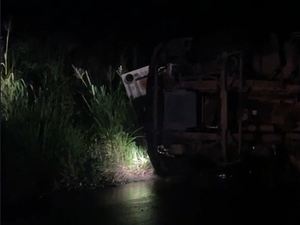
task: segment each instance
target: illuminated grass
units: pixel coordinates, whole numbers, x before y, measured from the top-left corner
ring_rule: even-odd
[[[141,147],[137,147],[135,140],[138,138],[134,133],[138,132],[133,130],[133,111],[132,106],[124,90],[120,81],[119,85],[115,89],[111,84],[115,75],[110,68],[107,76],[108,86],[97,87],[92,84],[86,71],[80,70],[74,67],[75,71],[85,85],[90,91],[93,97],[91,101],[87,103],[94,119],[94,124],[92,128],[93,132],[92,139],[94,142],[89,151],[90,156],[97,161],[97,169],[100,175],[111,181],[115,181],[119,182],[131,180],[142,179],[152,174],[152,168],[147,154],[145,149]]]
[[[90,81],[86,72],[73,67],[75,75],[68,72],[64,63],[65,56],[62,52],[60,46],[54,43],[50,48],[50,43],[44,48],[34,41],[35,45],[18,43],[9,51],[7,38],[4,61],[1,65],[1,107],[3,167],[5,174],[5,182],[10,184],[11,190],[22,193],[35,190],[41,192],[54,188],[58,189],[70,187],[79,187],[84,183],[92,183],[105,181],[114,182],[123,182],[144,179],[152,174],[152,168],[145,149],[136,145],[136,129],[134,125],[134,116],[132,107],[121,84],[116,86],[112,85],[113,80],[118,79],[110,68],[107,79],[107,85],[99,87],[94,86]],[[76,119],[78,114],[85,115],[83,111],[75,107],[76,103],[73,95],[75,88],[88,89],[93,99],[85,99],[89,110],[88,114],[92,115],[92,125],[86,115],[82,122]],[[79,85],[75,76],[82,81]],[[90,167],[93,172],[88,172]]]
[[[59,180],[66,179],[66,175],[73,180],[78,180],[82,175],[82,170],[81,166],[85,158],[85,153],[87,148],[87,144],[82,131],[73,125],[72,116],[74,109],[73,107],[74,103],[70,97],[70,89],[66,86],[62,87],[61,83],[64,78],[61,63],[54,60],[48,64],[43,66],[44,70],[43,72],[40,86],[30,85],[20,78],[21,76],[28,77],[35,71],[31,68],[22,73],[18,68],[25,68],[15,63],[16,51],[8,52],[8,47],[6,47],[1,73],[1,111],[2,137],[5,137],[2,142],[2,152],[5,159],[4,166],[4,170],[7,176],[5,181],[21,192],[38,189],[49,189],[53,188],[54,181]]]

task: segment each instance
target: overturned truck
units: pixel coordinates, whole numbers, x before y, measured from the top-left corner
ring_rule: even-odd
[[[256,49],[252,42],[238,42],[225,43],[214,50],[214,43],[209,44],[203,38],[198,40],[190,38],[177,39],[160,45],[155,49],[150,65],[122,75],[123,82],[127,91],[128,95],[136,106],[137,112],[144,124],[149,154],[153,165],[158,174],[163,175],[170,174],[189,173],[189,160],[201,155],[217,165],[227,165],[240,161],[242,155],[246,153],[271,157],[277,154],[284,149],[296,158],[299,153],[300,145],[300,61],[299,53],[300,39],[300,33],[293,33],[290,39],[280,47],[275,35],[271,35],[269,43]]]

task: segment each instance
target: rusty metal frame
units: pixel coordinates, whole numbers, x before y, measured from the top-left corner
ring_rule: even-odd
[[[236,51],[234,52],[224,52],[221,58],[222,62],[219,72],[220,72],[220,77],[213,80],[195,80],[183,79],[178,82],[171,83],[172,89],[196,89],[203,92],[215,93],[219,95],[220,103],[220,124],[219,131],[213,135],[209,134],[199,134],[202,138],[197,140],[206,140],[218,140],[222,149],[222,155],[225,163],[228,161],[227,150],[229,142],[229,133],[233,139],[237,139],[237,147],[236,151],[237,155],[241,155],[242,141],[251,139],[247,131],[243,132],[242,119],[241,121],[242,114],[243,96],[251,90],[248,98],[262,101],[260,102],[277,100],[272,94],[282,86],[281,81],[255,80],[244,80],[243,73],[243,55],[242,51]],[[156,52],[156,58],[152,62],[150,74],[153,76],[153,107],[152,111],[153,119],[154,145],[157,145],[158,137],[158,109],[159,75],[158,68],[161,63],[165,62],[165,58],[158,54],[166,49],[162,45]],[[238,117],[238,133],[233,133],[229,132],[228,122],[228,93],[233,89],[237,90],[238,94],[238,111],[236,112]],[[295,93],[298,92],[300,85],[287,85],[283,91],[290,101],[295,102]],[[228,61],[232,56],[237,57],[236,71],[235,78],[231,80],[229,72],[227,71]],[[183,138],[188,135],[191,139],[197,139],[197,135],[190,135],[188,131],[181,134],[175,134],[173,135],[179,138]],[[170,73],[170,69],[174,64],[170,63],[170,67],[165,67],[165,75]],[[267,137],[274,135],[271,139],[277,138],[275,134],[263,134]],[[263,91],[264,95],[259,94]],[[287,94],[293,94],[292,97]]]
[[[229,57],[233,55],[238,55],[239,59],[239,70],[238,79],[237,83],[239,96],[238,105],[238,116],[239,120],[238,125],[238,155],[240,155],[242,143],[242,122],[241,120],[242,108],[243,84],[243,69],[242,52],[231,52],[230,53],[224,52],[222,56],[222,62],[220,82],[220,91],[221,113],[221,119],[220,123],[221,127],[220,141],[222,148],[222,154],[225,164],[228,160],[227,155],[228,133],[228,79],[228,75],[230,75],[226,73],[226,68]]]
[[[242,101],[243,91],[243,55],[241,51],[240,55],[239,70],[239,90],[238,88],[239,94],[239,104],[238,113],[239,119],[238,130],[239,134],[238,141],[238,155],[240,155],[242,146],[242,119],[241,121],[242,115],[242,107],[243,99]]]
[[[221,132],[220,136],[221,136],[220,140],[222,148],[222,155],[225,163],[226,161],[227,163],[227,135],[228,123],[227,104],[227,85],[226,68],[228,56],[229,55],[225,52],[222,57],[223,61],[222,62],[222,67],[220,81],[220,93],[221,113],[220,123],[221,127]]]

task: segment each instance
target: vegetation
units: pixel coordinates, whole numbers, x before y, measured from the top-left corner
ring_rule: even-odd
[[[135,120],[131,104],[127,97],[118,75],[112,68],[108,69],[106,84],[101,86],[93,85],[87,72],[70,64],[66,63],[67,47],[47,40],[43,43],[28,39],[15,41],[9,49],[10,24],[8,24],[6,42],[1,65],[1,110],[3,178],[4,186],[18,194],[34,192],[39,194],[47,191],[68,188],[77,188],[88,185],[97,185],[103,182],[124,182],[136,179],[142,179],[153,172],[144,146],[137,146],[136,139],[141,137],[137,136],[138,129],[134,126]]]

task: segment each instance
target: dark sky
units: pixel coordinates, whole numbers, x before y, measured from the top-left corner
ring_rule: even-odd
[[[179,37],[200,35],[205,35],[218,30],[228,28],[250,28],[252,33],[272,31],[291,31],[300,29],[294,27],[299,20],[296,6],[291,5],[288,1],[280,2],[273,1],[265,2],[261,1],[257,2],[247,0],[239,1],[229,1],[209,0],[188,2],[184,1],[135,1],[131,0],[125,1],[97,1],[85,0],[81,1],[71,0],[52,1],[48,0],[44,1],[30,0],[2,0],[2,22],[7,21],[8,17],[13,15],[14,33],[21,33],[25,31],[27,34],[44,35],[54,34],[63,36],[63,34],[75,40],[82,40],[91,42],[96,42],[100,40],[107,41],[124,45],[136,43],[140,45],[148,45],[152,48],[161,41]]]
[[[250,27],[254,28],[267,29],[278,24],[278,18],[288,19],[287,17],[293,15],[293,11],[297,7],[290,7],[292,9],[287,13],[285,9],[289,7],[275,2],[254,4],[252,1],[219,1],[215,0],[207,1],[194,1],[194,3],[183,1],[95,1],[88,0],[78,1],[72,0],[52,1],[48,0],[44,1],[28,0],[2,0],[2,22],[10,15],[14,17],[14,24],[20,29],[26,28],[32,31],[43,32],[55,32],[69,34],[73,36],[84,37],[89,36],[108,38],[125,36],[132,40],[133,39],[156,37],[182,36],[200,32],[205,33],[225,27]],[[289,26],[289,24],[280,23],[281,26]]]

